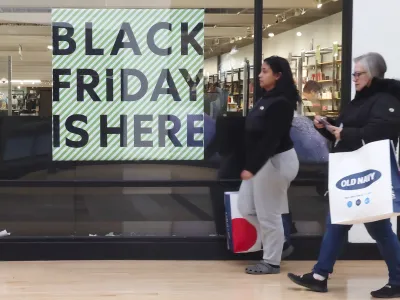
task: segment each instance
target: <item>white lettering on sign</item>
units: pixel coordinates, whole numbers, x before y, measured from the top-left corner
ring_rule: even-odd
[[[342,187],[346,187],[353,186],[357,184],[364,184],[374,180],[375,176],[375,172],[368,174],[365,176],[360,177],[356,179],[356,178],[349,179],[345,180],[342,181],[341,184]]]

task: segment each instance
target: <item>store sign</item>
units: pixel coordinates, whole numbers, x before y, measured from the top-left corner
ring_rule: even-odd
[[[203,76],[204,10],[192,9],[96,9],[83,10],[76,9],[54,9],[52,13],[53,51],[53,160],[62,161],[169,160],[203,160],[204,95]]]

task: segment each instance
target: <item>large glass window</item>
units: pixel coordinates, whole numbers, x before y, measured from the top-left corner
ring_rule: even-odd
[[[68,26],[60,24],[60,35],[65,37],[55,52],[52,36],[52,7],[64,7],[63,1],[53,1],[47,5],[32,4],[26,9],[21,0],[6,2],[0,13],[0,79],[7,78],[7,58],[12,56],[12,114],[8,110],[8,87],[6,82],[0,82],[0,171],[2,180],[54,182],[54,187],[36,187],[0,188],[2,212],[2,227],[16,235],[48,235],[52,236],[91,235],[161,235],[206,236],[224,233],[223,191],[238,190],[240,166],[234,144],[220,153],[222,137],[216,126],[225,120],[241,119],[254,104],[254,90],[257,83],[254,65],[261,63],[260,58],[254,59],[254,2],[208,1],[205,8],[196,3],[169,5],[170,10],[143,16],[141,9],[160,9],[166,7],[138,7],[127,1],[116,1],[114,8],[128,9],[120,12],[109,10],[98,14],[88,11],[93,5],[84,3],[73,11],[60,11],[55,21],[73,24],[77,52],[90,48],[90,53],[56,58],[53,54],[68,49]],[[323,229],[322,212],[326,204],[321,176],[326,167],[327,151],[323,143],[309,127],[315,113],[335,117],[340,109],[341,87],[342,1],[275,0],[264,1],[263,22],[263,58],[272,55],[281,55],[291,62],[293,74],[303,99],[293,130],[293,136],[301,163],[300,173],[290,192],[291,209],[296,229],[300,234],[320,234]],[[166,115],[164,132],[167,143],[173,143],[175,136],[180,142],[190,135],[194,144],[203,139],[202,151],[187,150],[187,155],[168,159],[170,152],[141,147],[143,158],[128,159],[132,150],[117,152],[117,148],[124,143],[123,134],[116,128],[124,126],[123,114],[127,114],[127,143],[133,143],[135,115]],[[65,131],[56,136],[52,134],[54,115],[60,115],[60,127],[65,129],[66,115],[93,115],[100,120],[101,113],[110,115],[107,143],[115,147],[108,151],[100,148],[99,127],[84,124],[79,118],[72,123],[90,132],[89,141],[95,140],[94,146],[79,153],[59,151],[55,160],[54,140],[64,145],[67,137],[73,145],[85,139],[85,135]],[[148,90],[160,92],[158,100],[151,102],[152,92],[143,96],[148,104],[137,110],[132,106],[120,106],[123,95],[133,101],[144,82],[138,73],[126,73],[129,83],[125,89],[121,68],[140,69],[147,77]],[[176,95],[185,90],[188,101],[197,97],[203,101],[202,107],[197,107],[193,115],[204,112],[203,120],[190,119],[184,106],[164,107]],[[104,187],[72,186],[56,187],[69,180],[86,181],[130,182],[125,186]],[[202,56],[199,61],[195,56],[192,63],[184,59],[174,61],[167,54],[181,51],[182,45],[187,44],[189,54],[196,51],[196,40],[201,47]],[[145,116],[137,122],[144,144],[153,138],[146,130],[150,128],[160,130],[158,118],[149,119]],[[197,36],[193,20],[198,8],[204,9],[204,28]],[[160,22],[172,23],[170,36],[168,24],[153,32],[154,43],[149,47],[149,28]],[[183,35],[173,33],[178,19],[186,16],[190,27],[179,27]],[[240,127],[234,122],[228,133],[229,138],[241,135]],[[78,102],[77,84],[87,88],[83,91],[86,107]],[[159,185],[133,186],[134,181],[163,181]],[[178,115],[184,131],[174,134],[174,123],[178,127],[174,114]],[[72,69],[74,74],[57,74],[54,78],[53,69]],[[145,159],[155,150],[163,159]],[[54,84],[60,91],[57,104],[53,96]],[[160,110],[147,108],[154,103],[160,104]],[[183,181],[172,188],[167,182]],[[172,74],[162,73],[163,68],[173,70]],[[204,71],[198,74],[194,71],[200,65]],[[107,101],[112,99],[116,106],[107,106]],[[123,27],[124,19],[133,26]],[[72,100],[65,105],[61,102],[66,99]],[[321,148],[313,148],[310,140]],[[226,182],[213,184],[220,178]],[[160,143],[158,135],[152,142]],[[183,15],[173,11],[178,7]],[[121,27],[124,35],[118,37]],[[96,99],[95,93],[105,99]],[[150,58],[165,55],[157,60]],[[143,22],[139,28],[135,22]],[[100,55],[108,55],[101,61]]]
[[[126,235],[208,236],[223,233],[223,188],[211,182],[217,180],[220,161],[216,136],[216,120],[233,100],[243,107],[243,93],[238,75],[234,72],[235,88],[218,93],[210,87],[207,73],[221,73],[218,63],[210,65],[208,61],[234,51],[237,47],[253,43],[253,16],[252,3],[245,8],[235,7],[225,1],[205,7],[194,4],[143,7],[127,1],[116,3],[112,9],[101,7],[94,11],[90,3],[72,10],[52,10],[50,6],[63,7],[62,1],[27,9],[19,7],[18,1],[1,10],[0,20],[8,21],[0,27],[0,33],[7,42],[0,45],[0,54],[13,57],[13,93],[19,98],[14,114],[1,119],[1,178],[32,184],[48,181],[50,187],[37,188],[33,187],[0,188],[4,217],[2,226],[15,235],[83,236]],[[91,145],[78,152],[74,147],[66,148],[65,142],[76,145],[86,138],[75,131],[76,126],[86,130],[89,136],[86,141]],[[64,186],[73,180],[83,182],[107,181],[104,187]],[[125,134],[118,134],[118,128],[125,125],[119,115],[126,115],[127,128]],[[89,119],[86,125],[81,119],[65,120],[71,115],[83,115]],[[234,68],[241,68],[243,82],[244,59],[235,62]],[[149,186],[130,186],[137,181],[154,182]],[[155,144],[166,143],[166,148],[145,146],[151,141]],[[161,138],[148,133],[149,128],[164,134]],[[104,140],[99,134],[102,125],[108,134]],[[123,148],[122,143],[137,144],[135,148]],[[172,144],[182,143],[181,147],[167,147]],[[120,181],[119,187],[106,187]],[[169,182],[183,181],[171,187]],[[200,142],[201,148],[189,147]],[[107,120],[99,121],[102,115],[107,115]],[[99,147],[106,142],[108,149]],[[63,147],[55,145],[57,140]]]

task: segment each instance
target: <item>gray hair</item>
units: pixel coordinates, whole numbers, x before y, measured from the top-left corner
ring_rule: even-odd
[[[363,66],[367,72],[370,78],[384,78],[384,76],[387,70],[387,66],[383,56],[378,53],[374,52],[370,52],[368,53],[355,58],[354,61],[355,63],[359,63],[363,65]]]

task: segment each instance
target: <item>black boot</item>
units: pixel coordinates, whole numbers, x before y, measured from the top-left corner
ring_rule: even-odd
[[[318,280],[313,277],[313,273],[308,273],[300,276],[289,273],[288,276],[290,280],[297,284],[301,286],[309,289],[313,291],[318,292],[324,293],[328,291],[327,286],[327,277],[326,279],[322,281]]]
[[[371,296],[375,298],[400,298],[400,286],[390,285],[392,284],[387,284],[382,288],[378,290],[371,292]]]

